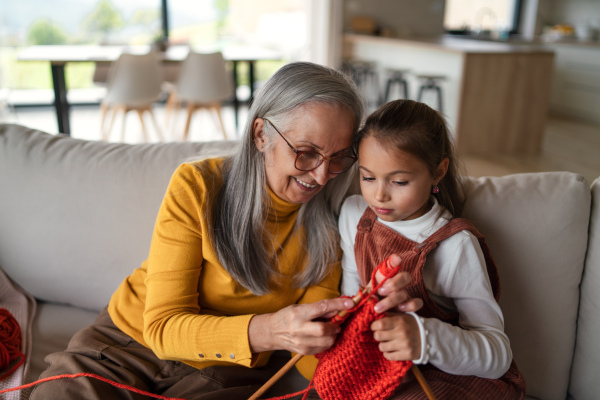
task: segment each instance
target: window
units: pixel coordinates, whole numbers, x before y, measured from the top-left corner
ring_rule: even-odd
[[[486,31],[499,31],[515,33],[517,28],[520,5],[520,0],[447,0],[445,9],[444,20],[444,27],[448,32],[455,33],[466,33]]]
[[[161,6],[158,0],[80,0],[76,1],[66,0],[28,0],[26,1],[3,1],[0,17],[0,68],[3,79],[1,84],[14,89],[30,89],[39,91],[39,94],[29,96],[33,103],[49,103],[53,102],[52,83],[49,62],[17,62],[16,57],[20,48],[29,45],[98,44],[148,44],[161,32]],[[78,89],[93,88],[94,63],[73,63],[66,66],[66,81],[70,89]]]

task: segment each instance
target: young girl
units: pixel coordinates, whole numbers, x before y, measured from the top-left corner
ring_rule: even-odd
[[[497,302],[499,294],[498,274],[483,238],[470,222],[460,217],[463,204],[461,184],[457,171],[457,162],[447,127],[442,116],[427,105],[409,100],[398,100],[386,104],[370,115],[358,136],[358,164],[362,194],[349,197],[342,207],[339,224],[343,251],[342,294],[353,296],[361,286],[366,286],[375,267],[392,254],[399,254],[403,271],[410,272],[412,281],[405,291],[412,297],[422,298],[424,306],[416,313],[388,312],[386,317],[372,323],[371,330],[385,358],[392,360],[410,360],[419,365],[428,383],[439,399],[522,399],[525,394],[525,382],[513,362],[509,341],[503,330],[503,315]],[[425,394],[416,381],[407,377],[395,392],[394,399],[410,399],[425,398]]]

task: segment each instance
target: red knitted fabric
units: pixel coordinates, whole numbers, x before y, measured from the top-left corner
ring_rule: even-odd
[[[378,342],[374,339],[370,326],[373,321],[384,317],[385,313],[375,313],[374,306],[379,300],[375,297],[363,299],[352,311],[342,325],[343,328],[334,345],[326,351],[316,355],[319,362],[312,382],[322,400],[383,400],[389,398],[402,381],[404,377],[412,365],[412,361],[392,361],[385,359],[378,347]],[[379,269],[384,273],[386,279],[396,274],[400,268],[389,270],[387,266],[387,260],[380,264],[373,274]]]

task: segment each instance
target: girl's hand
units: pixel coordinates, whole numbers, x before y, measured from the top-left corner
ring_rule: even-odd
[[[421,341],[418,323],[412,315],[401,313],[388,313],[386,317],[374,321],[371,325],[375,340],[379,342],[379,349],[383,354],[386,359],[394,361],[417,360],[421,357]]]
[[[248,335],[251,349],[253,353],[275,350],[286,350],[305,355],[316,354],[325,350],[332,346],[337,335],[340,331],[340,327],[327,321],[340,311],[352,308],[354,304],[349,298],[337,298],[325,300],[310,304],[294,305],[286,307],[275,313],[254,316],[250,322]]]
[[[409,284],[411,280],[410,274],[406,272],[401,272],[389,279],[379,288],[377,294],[383,299],[375,305],[375,311],[379,313],[389,310],[404,312],[419,310],[423,305],[422,299],[417,298],[411,299],[403,288]],[[390,261],[392,267],[398,266],[401,262],[401,258],[397,255],[392,255]],[[375,276],[376,282],[374,282],[373,287],[379,282],[384,279],[384,275],[378,271]]]

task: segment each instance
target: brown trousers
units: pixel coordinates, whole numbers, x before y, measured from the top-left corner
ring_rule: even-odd
[[[173,398],[181,398],[189,400],[228,400],[247,399],[278,371],[283,363],[274,361],[264,368],[248,368],[240,366],[221,366],[209,367],[199,370],[180,362],[158,359],[154,353],[118,329],[113,323],[105,308],[97,318],[94,324],[75,334],[65,351],[48,355],[45,361],[51,365],[41,374],[40,379],[63,374],[90,373],[155,394]],[[151,397],[125,390],[93,378],[80,377],[72,379],[68,378],[42,383],[36,386],[31,395],[30,400],[70,399],[87,400],[147,400]],[[263,398],[271,397],[268,392]]]

